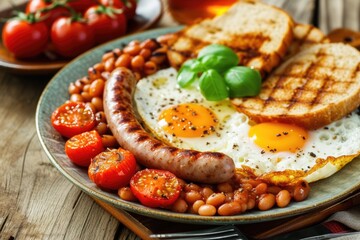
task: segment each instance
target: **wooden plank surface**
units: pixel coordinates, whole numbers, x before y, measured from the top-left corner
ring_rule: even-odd
[[[41,93],[51,76],[38,77],[34,76],[19,76],[0,69],[0,122],[1,126],[0,151],[0,239],[139,239],[136,235],[126,228],[98,205],[89,197],[63,177],[49,162],[39,143],[36,133],[34,116],[37,102]],[[296,22],[309,23],[313,21],[314,16],[318,16],[317,22],[322,30],[327,33],[332,29],[343,26],[359,31],[359,24],[360,0],[320,0],[318,5],[320,10],[318,15],[315,11],[317,6],[313,0],[267,0],[266,2],[281,7],[293,15]],[[171,26],[176,24],[166,11],[158,26]],[[11,1],[14,5],[24,2],[24,0],[14,0],[10,1],[0,1],[0,10],[10,6]]]

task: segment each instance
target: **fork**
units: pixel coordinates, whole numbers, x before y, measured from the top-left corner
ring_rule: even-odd
[[[247,240],[246,236],[236,227],[233,225],[225,225],[219,227],[193,231],[175,233],[157,234],[151,234],[150,237],[152,238],[177,240],[175,239],[184,240],[190,239],[193,240],[214,240],[218,239],[229,240],[236,240],[234,239],[243,240]]]

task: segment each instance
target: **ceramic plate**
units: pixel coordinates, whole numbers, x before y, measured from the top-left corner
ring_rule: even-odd
[[[294,203],[285,208],[277,208],[267,211],[251,211],[247,213],[235,216],[225,216],[204,217],[196,215],[173,213],[168,211],[148,208],[136,203],[129,202],[121,200],[116,194],[105,192],[96,187],[88,178],[86,170],[81,169],[73,165],[64,153],[64,141],[60,135],[52,128],[50,121],[50,115],[54,110],[68,99],[67,87],[69,83],[87,74],[87,67],[91,66],[100,60],[103,53],[107,50],[115,48],[123,45],[134,39],[142,40],[148,38],[152,38],[173,31],[179,30],[181,28],[166,28],[140,33],[113,41],[105,45],[96,48],[88,52],[74,60],[56,74],[46,87],[39,101],[36,114],[36,126],[39,138],[43,148],[53,165],[68,179],[88,194],[107,202],[119,208],[142,215],[165,220],[177,222],[205,224],[215,224],[234,223],[239,224],[266,221],[287,217],[304,213],[331,204],[360,189],[360,159],[355,159],[338,173],[333,176],[310,185],[312,189],[309,197],[306,201]]]
[[[53,54],[49,55],[45,55],[40,56],[35,59],[27,60],[19,60],[15,58],[11,55],[0,41],[0,66],[9,69],[16,73],[23,74],[51,74],[55,73],[70,61],[63,59]],[[128,33],[126,34],[131,34],[142,31],[150,27],[156,23],[160,19],[163,10],[161,0],[138,0],[138,4],[137,8],[136,15],[133,19],[129,21],[128,26]],[[11,16],[11,10],[6,10],[0,13],[0,15],[5,18],[5,16]],[[20,5],[17,9],[23,9],[26,7],[24,5]],[[2,30],[3,22],[0,26],[0,31]]]

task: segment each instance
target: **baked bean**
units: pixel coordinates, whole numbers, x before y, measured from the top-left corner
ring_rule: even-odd
[[[96,110],[99,111],[103,111],[103,102],[102,98],[98,97],[95,97],[91,98],[91,103],[94,105]]]
[[[215,215],[217,211],[215,206],[207,204],[203,204],[205,205],[200,206],[198,212],[199,215],[204,216],[213,216]]]
[[[104,87],[105,85],[105,81],[102,79],[95,79],[90,85],[89,92],[90,96],[95,97],[101,97],[103,94]]]
[[[91,83],[84,85],[82,91],[85,92],[89,92],[91,84]]]
[[[206,199],[206,204],[208,204],[212,205],[216,207],[219,206],[225,202],[226,197],[224,193],[215,193],[211,195]]]
[[[184,190],[184,191],[188,192],[191,191],[191,190],[200,192],[202,190],[200,186],[194,183],[189,183],[185,185]]]
[[[102,62],[104,62],[111,58],[114,58],[115,57],[113,52],[111,51],[109,52],[108,52],[102,55]]]
[[[180,198],[179,197],[171,207],[171,209],[173,212],[184,213],[186,212],[188,208],[188,204],[187,203],[184,199]]]
[[[130,188],[128,187],[123,187],[118,190],[118,194],[121,199],[128,201],[135,201],[137,200],[135,196],[133,194]]]
[[[156,63],[155,63],[151,61],[148,61],[144,63],[144,71],[145,75],[149,75],[153,74],[157,71],[158,67],[157,67]]]
[[[115,62],[115,67],[124,67],[129,68],[131,63],[131,57],[128,53],[124,53],[118,57]]]
[[[230,202],[234,200],[234,192],[226,192],[228,193],[224,193],[226,198],[225,201],[226,202]]]
[[[105,123],[107,122],[105,114],[103,111],[98,111],[100,112],[96,112],[95,116],[95,120],[98,122],[102,122]]]
[[[118,146],[118,143],[116,139],[113,135],[109,135],[103,134],[101,138],[102,138],[102,143],[105,149],[106,148],[114,148]]]
[[[160,45],[157,41],[156,39],[147,39],[143,41],[140,45],[140,47],[152,50],[154,50],[160,47]]]
[[[70,99],[71,102],[84,102],[84,99],[81,94],[75,93],[76,94],[71,94]]]
[[[84,102],[89,102],[93,99],[92,98],[88,92],[87,91],[83,91],[82,93],[81,91],[81,93],[82,98],[83,96]]]
[[[150,49],[144,48],[143,50],[142,48],[139,54],[140,55],[146,60],[150,58],[151,54],[151,53]]]
[[[138,55],[134,57],[131,60],[131,67],[136,70],[140,70],[143,69],[145,62],[144,58],[142,56]]]
[[[80,93],[82,89],[79,87],[74,84],[76,83],[70,83],[68,89],[68,91],[70,95],[75,94],[80,94]]]
[[[275,202],[276,200],[274,195],[270,193],[264,193],[266,194],[262,194],[259,198],[258,207],[258,209],[263,211],[271,209],[275,204]]]
[[[247,203],[249,199],[249,195],[248,191],[244,190],[246,189],[241,188],[237,190],[234,193],[234,201]]]
[[[204,187],[201,191],[201,193],[204,199],[206,200],[209,196],[213,194],[215,192],[209,187]]]
[[[119,48],[115,48],[115,50],[114,48],[112,52],[114,53],[114,57],[116,58],[120,56],[122,54],[122,50]]]
[[[217,211],[219,215],[224,216],[228,216],[235,215],[242,212],[242,207],[240,203],[234,201],[232,202],[225,203],[220,206],[219,207]]]
[[[132,56],[135,56],[139,54],[141,50],[141,47],[138,45],[130,45],[125,47],[124,46],[123,52],[126,53],[127,53]]]
[[[96,63],[93,67],[96,71],[103,72],[104,70],[104,65],[101,61],[101,63]]]
[[[280,187],[276,186],[268,186],[267,191],[269,193],[271,193],[275,195],[279,193],[282,189]]]
[[[276,202],[277,206],[282,208],[288,206],[291,200],[291,195],[288,191],[284,189],[284,190],[279,191],[276,196]]]
[[[112,72],[114,70],[115,64],[115,58],[113,57],[108,59],[107,59],[104,64],[104,70],[108,72]]]
[[[101,78],[101,71],[99,71],[93,67],[90,67],[88,70],[88,74],[89,80],[93,80],[96,79]]]
[[[133,40],[129,42],[128,45],[129,46],[141,45],[139,44],[142,43],[138,40]]]
[[[185,193],[185,199],[187,203],[192,204],[196,201],[202,199],[202,194],[201,196],[200,192],[194,190],[190,190],[190,191]]]
[[[310,191],[310,188],[307,182],[305,181],[301,181],[300,183],[296,185],[294,189],[293,196],[296,202],[297,201],[301,201],[305,200],[308,196]]]
[[[265,183],[261,183],[259,184],[254,188],[254,192],[255,194],[260,196],[261,195],[267,192],[267,184]]]
[[[95,127],[95,130],[101,135],[103,135],[107,133],[108,129],[107,124],[103,122],[99,122]]]
[[[254,208],[256,206],[256,202],[255,199],[251,198],[249,198],[246,204],[246,208],[250,210]]]
[[[241,184],[242,188],[248,191],[251,191],[253,189],[253,185],[249,183],[245,183]]]
[[[79,79],[75,81],[74,85],[80,89],[82,90],[85,84],[83,80],[81,79]]]
[[[217,184],[217,187],[218,191],[226,193],[231,192],[233,192],[233,188],[231,184],[227,182],[223,183]]]
[[[197,214],[198,214],[199,208],[203,205],[205,205],[205,202],[202,200],[197,200],[193,203],[192,207],[192,211]]]

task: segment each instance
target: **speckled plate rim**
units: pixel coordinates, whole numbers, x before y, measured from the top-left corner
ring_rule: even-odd
[[[88,178],[86,170],[73,165],[66,156],[64,152],[64,140],[52,127],[50,123],[50,116],[53,111],[66,100],[68,96],[67,89],[68,84],[76,79],[86,75],[87,68],[100,60],[103,53],[108,50],[121,46],[135,39],[141,40],[154,37],[181,29],[181,27],[174,27],[154,30],[128,36],[100,46],[80,56],[72,61],[56,74],[48,84],[44,90],[39,100],[36,111],[36,126],[37,132],[41,145],[49,159],[59,172],[75,185],[88,194],[124,210],[149,217],[176,222],[196,224],[226,224],[230,223],[241,224],[267,221],[294,216],[333,204],[343,198],[360,189],[360,158],[355,159],[336,174],[326,179],[311,184],[312,189],[309,197],[306,201],[293,203],[285,208],[277,208],[267,211],[252,211],[240,215],[232,216],[219,216],[207,217],[190,214],[173,213],[165,210],[148,208],[137,203],[129,202],[122,200],[114,193],[105,192],[96,187]]]

